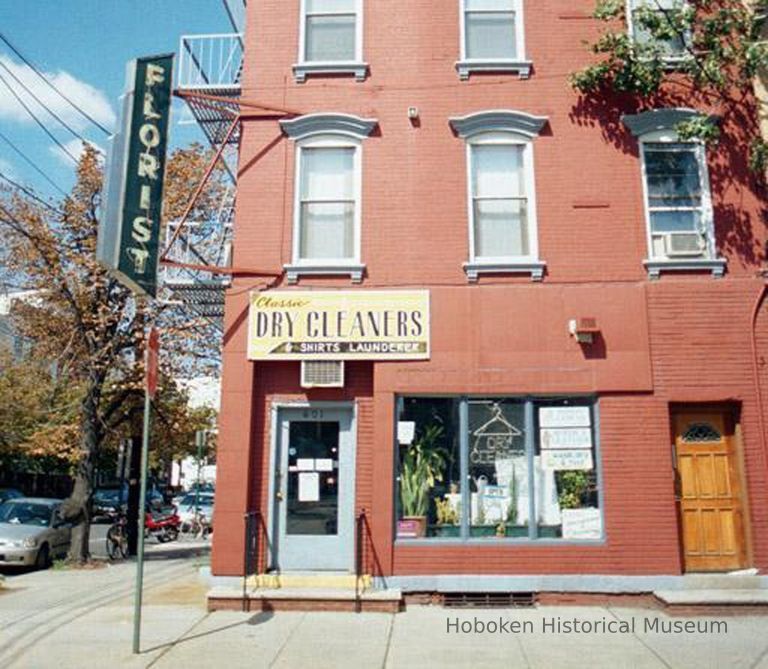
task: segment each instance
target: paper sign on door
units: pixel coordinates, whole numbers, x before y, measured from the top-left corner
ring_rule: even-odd
[[[320,500],[319,489],[319,474],[315,472],[301,472],[298,476],[298,502],[316,502]]]

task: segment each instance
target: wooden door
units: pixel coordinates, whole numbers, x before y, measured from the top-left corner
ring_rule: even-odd
[[[736,452],[733,422],[727,412],[681,412],[674,416],[676,455],[677,498],[679,508],[684,566],[686,572],[706,572],[735,570],[746,566],[746,553],[740,470]]]

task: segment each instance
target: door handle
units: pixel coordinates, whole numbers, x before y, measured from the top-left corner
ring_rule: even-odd
[[[282,491],[277,491],[276,495],[276,499],[279,501],[283,501],[284,497]]]

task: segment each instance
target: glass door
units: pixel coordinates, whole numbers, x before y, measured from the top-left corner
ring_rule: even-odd
[[[352,433],[352,408],[308,408],[304,409],[281,409],[280,414],[277,459],[279,465],[275,473],[275,515],[278,528],[276,545],[277,567],[282,570],[352,570],[354,562],[354,437]]]

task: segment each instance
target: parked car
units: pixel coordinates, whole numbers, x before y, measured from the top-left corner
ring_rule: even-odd
[[[193,520],[195,512],[196,496],[194,492],[186,495],[178,502],[178,515],[181,520],[182,525],[182,529],[186,529],[189,523]],[[206,493],[200,492],[197,498],[198,511],[203,515],[210,526],[212,525],[214,502],[214,495],[211,493]]]
[[[62,500],[45,498],[31,498],[19,497],[7,501],[0,505],[0,566],[35,566],[42,569],[48,567],[54,558],[66,555],[70,545],[72,525],[61,520],[58,513]]]
[[[120,486],[110,486],[99,488],[94,491],[92,499],[93,511],[96,515],[112,513],[117,510],[122,499],[122,510],[127,509],[128,495],[128,485],[122,487],[122,498]],[[159,492],[154,490],[147,490],[147,501],[154,505],[160,505],[164,503],[163,495]]]
[[[0,504],[10,499],[18,498],[23,497],[23,493],[17,489],[13,488],[0,488]]]

